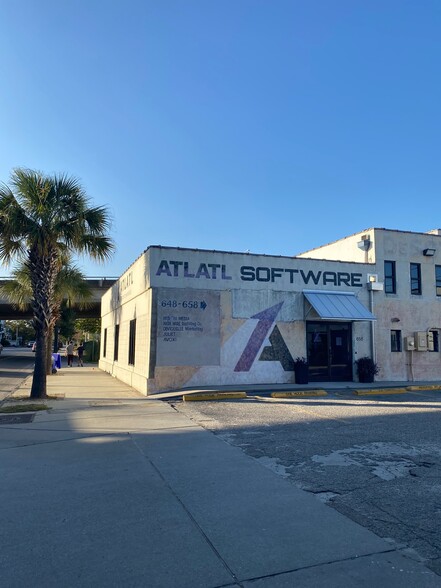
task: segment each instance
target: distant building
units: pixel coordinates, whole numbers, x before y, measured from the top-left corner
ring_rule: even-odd
[[[441,230],[419,233],[372,228],[294,257],[285,257],[150,246],[102,298],[102,327],[100,367],[145,394],[181,388],[224,385],[288,383],[294,381],[293,364],[296,357],[307,357],[309,364],[309,380],[319,382],[357,381],[354,361],[363,356],[372,357],[379,365],[378,381],[441,380],[440,340],[441,318]]]

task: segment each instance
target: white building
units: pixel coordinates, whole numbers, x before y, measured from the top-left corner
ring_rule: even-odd
[[[384,291],[374,293],[376,324],[375,351],[381,370],[378,380],[441,380],[441,368],[439,346],[439,332],[441,328],[441,229],[420,233],[372,228],[316,249],[300,254],[300,258],[322,258],[349,261],[364,261],[372,264],[374,272],[384,284]]]
[[[215,385],[269,384],[294,382],[293,361],[297,356],[308,357],[310,382],[353,381],[357,379],[354,362],[358,357],[371,356],[380,366],[378,381],[441,380],[439,344],[441,289],[441,230],[425,234],[381,229],[370,229],[294,257],[283,257],[150,246],[102,298],[102,328],[100,368],[146,394],[167,390]]]

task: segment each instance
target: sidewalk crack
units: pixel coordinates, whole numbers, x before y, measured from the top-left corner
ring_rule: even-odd
[[[165,485],[172,494],[176,500],[181,506],[198,531],[204,539],[207,544],[214,553],[228,573],[230,574],[235,584],[241,588],[243,588],[243,583],[240,582],[233,571],[221,555],[208,536],[199,524],[193,515],[158,468],[154,462],[146,455],[133,436],[129,433],[130,438],[137,449],[144,459],[146,459],[153,469],[154,469]]]

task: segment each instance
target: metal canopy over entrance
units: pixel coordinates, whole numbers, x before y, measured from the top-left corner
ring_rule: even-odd
[[[321,319],[337,321],[373,321],[377,319],[356,297],[355,293],[349,292],[319,291],[315,290],[302,290],[306,299]]]

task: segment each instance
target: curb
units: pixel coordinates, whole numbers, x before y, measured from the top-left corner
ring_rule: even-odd
[[[183,401],[202,401],[213,400],[236,399],[240,399],[247,398],[246,392],[225,392],[221,393],[209,393],[193,394],[189,394],[183,395]]]
[[[405,388],[409,391],[426,390],[441,390],[441,385],[425,385],[427,386],[419,385],[412,385]]]
[[[363,390],[361,389],[353,391],[353,394],[358,396],[369,395],[379,395],[402,394],[408,392],[408,388],[386,388],[382,389],[377,389]]]
[[[317,397],[322,396],[326,396],[328,395],[326,391],[321,389],[315,390],[292,391],[282,392],[273,392],[269,395],[273,398],[289,398],[302,397],[313,396]]]

